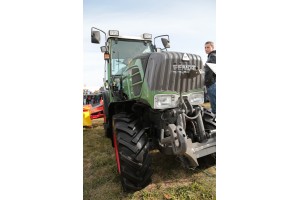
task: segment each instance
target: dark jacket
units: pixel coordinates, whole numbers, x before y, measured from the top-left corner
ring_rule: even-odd
[[[205,64],[205,84],[207,88],[209,87],[216,82],[216,74],[206,65],[208,64]],[[216,50],[214,50],[208,54],[208,57],[206,63],[214,63],[216,64]]]

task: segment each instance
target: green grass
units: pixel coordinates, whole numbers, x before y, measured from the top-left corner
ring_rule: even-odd
[[[122,191],[120,179],[117,170],[115,159],[114,150],[111,145],[111,141],[105,137],[102,122],[103,124],[103,119],[95,119],[93,122],[93,128],[83,130],[83,200],[90,200],[126,199],[131,200],[140,199],[147,200],[166,199],[179,200],[183,199],[196,200],[212,200],[216,199],[216,170],[214,160],[210,157],[200,158],[200,166],[193,170],[183,168],[178,160],[173,156],[167,156],[155,151],[151,152],[153,159],[152,166],[153,172],[152,179],[152,183],[142,190],[132,193],[125,193]]]

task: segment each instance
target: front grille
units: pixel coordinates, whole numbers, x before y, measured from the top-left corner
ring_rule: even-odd
[[[147,81],[148,85],[151,90],[166,91],[175,91],[179,93],[180,91],[181,77],[183,73],[174,68],[174,65],[186,65],[190,66],[194,65],[198,69],[203,70],[203,65],[201,57],[199,55],[191,54],[187,54],[190,60],[187,62],[182,61],[184,53],[178,52],[162,52],[160,53],[153,53],[149,58],[148,62],[145,77],[146,82]],[[182,92],[189,92],[187,91],[203,88],[204,84],[204,74],[200,74],[195,77],[183,76],[182,85]]]

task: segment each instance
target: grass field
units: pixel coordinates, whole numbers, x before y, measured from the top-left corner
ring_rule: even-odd
[[[103,124],[103,119],[95,119],[93,122],[93,128],[85,129],[83,131],[83,200],[132,199],[142,199],[146,200],[167,199],[177,200],[181,199],[198,200],[209,200],[216,199],[216,170],[215,161],[210,155],[199,160],[200,166],[193,170],[183,168],[178,160],[173,156],[166,156],[157,151],[153,151],[151,152],[153,160],[152,165],[153,172],[152,179],[152,183],[142,190],[132,193],[126,193],[122,192],[120,178],[118,174],[115,159],[114,150],[111,145],[111,141],[105,137],[102,122]]]

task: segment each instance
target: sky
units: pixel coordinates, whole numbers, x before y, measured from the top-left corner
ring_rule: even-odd
[[[168,51],[176,51],[199,54],[205,62],[206,56],[204,49],[204,43],[209,40],[215,42],[215,48],[217,48],[216,33],[216,0],[198,0],[200,1],[188,0],[184,1],[180,0],[157,0],[145,1],[141,4],[139,0],[117,1],[109,1],[83,0],[83,52],[83,87],[92,91],[98,89],[103,85],[104,69],[104,64],[103,55],[100,50],[100,46],[104,46],[104,35],[101,34],[101,44],[92,44],[90,41],[90,35],[91,27],[96,27],[107,33],[110,30],[119,30],[120,35],[140,35],[144,33],[151,33],[153,38],[159,35],[169,34],[171,48]],[[160,39],[156,42],[160,45]]]

